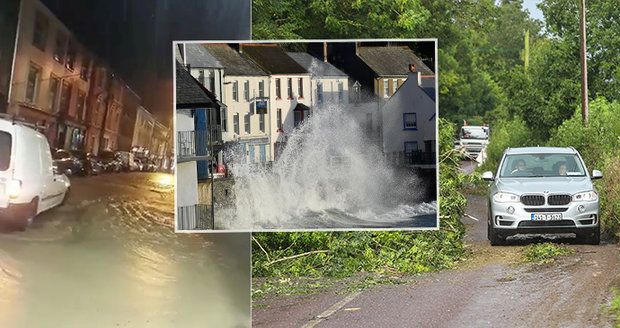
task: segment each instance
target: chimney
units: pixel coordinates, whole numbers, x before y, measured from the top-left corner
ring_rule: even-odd
[[[409,69],[410,73],[409,76],[411,77],[412,75],[416,76],[417,80],[418,86],[421,86],[421,81],[422,83],[421,77],[421,73],[418,71],[417,70],[416,65],[412,63],[413,64],[409,64]]]
[[[323,44],[323,60],[326,64],[328,62],[327,55],[327,42],[324,41]]]

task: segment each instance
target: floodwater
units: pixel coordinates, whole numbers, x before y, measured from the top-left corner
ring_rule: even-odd
[[[23,232],[3,231],[0,235],[0,327],[250,327],[250,281],[249,238],[248,234],[202,235],[173,234],[172,188],[158,184],[162,174],[121,173],[87,178],[73,178],[71,195],[67,204],[38,216],[30,228]]]

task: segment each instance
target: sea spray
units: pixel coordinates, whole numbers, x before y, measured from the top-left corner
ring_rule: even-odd
[[[235,197],[233,207],[224,208],[216,206],[216,224],[227,229],[286,228],[291,229],[320,228],[400,227],[413,225],[413,217],[435,215],[436,203],[418,203],[424,188],[414,174],[395,170],[386,162],[380,148],[368,139],[364,130],[357,121],[351,110],[340,106],[331,105],[314,111],[312,115],[290,133],[285,147],[276,161],[269,167],[243,161],[242,151],[233,147],[228,155],[232,158],[231,172],[235,180],[233,190]]]

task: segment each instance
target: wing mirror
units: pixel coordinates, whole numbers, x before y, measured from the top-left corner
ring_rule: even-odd
[[[599,179],[603,178],[603,175],[601,171],[597,170],[594,170],[593,169],[591,178],[592,180]]]
[[[494,177],[492,172],[491,171],[487,171],[482,174],[482,179],[485,181],[494,181]]]

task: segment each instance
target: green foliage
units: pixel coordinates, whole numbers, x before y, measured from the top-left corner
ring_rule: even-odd
[[[523,257],[526,262],[534,263],[539,264],[544,264],[553,262],[557,257],[569,255],[575,252],[572,249],[562,245],[557,245],[548,241],[547,243],[533,244],[527,246],[523,251]]]
[[[615,326],[616,328],[620,328],[620,293],[617,289],[613,289],[614,296],[610,304],[609,310],[611,314],[615,317]]]
[[[608,232],[617,239],[620,240],[620,184],[618,183],[620,180],[620,154],[617,154],[606,159],[603,168],[604,178],[599,184],[598,188],[601,204],[600,216],[601,218],[602,230]]]
[[[391,272],[414,273],[426,272],[449,267],[463,255],[462,237],[464,233],[464,227],[459,219],[465,208],[466,200],[460,192],[464,179],[457,169],[458,155],[453,149],[452,144],[454,126],[440,118],[440,138],[439,142],[441,167],[440,182],[441,230],[432,232],[308,232],[286,233],[255,233],[252,250],[253,272],[255,277],[280,277],[293,276],[318,277],[322,276],[339,277],[349,276],[362,271],[382,274]]]
[[[480,170],[487,171],[495,171],[497,167],[505,149],[511,147],[537,146],[537,142],[532,139],[531,132],[527,127],[524,121],[518,117],[516,117],[511,120],[501,120],[495,123],[491,128],[490,144],[487,147],[487,159],[482,166]]]

